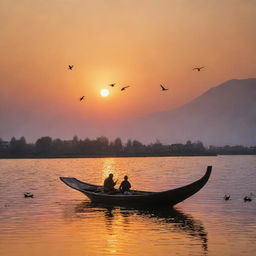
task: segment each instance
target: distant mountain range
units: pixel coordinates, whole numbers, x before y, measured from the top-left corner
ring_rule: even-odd
[[[241,144],[246,145],[256,145],[256,78],[239,80],[235,79],[227,81],[220,85],[210,89],[206,92],[193,100],[187,104],[173,110],[151,114],[135,120],[125,125],[124,133],[126,137],[134,138],[146,141],[154,141],[158,139],[163,143],[173,143],[184,142],[187,140],[200,140],[207,145],[224,145],[228,144],[233,145]]]

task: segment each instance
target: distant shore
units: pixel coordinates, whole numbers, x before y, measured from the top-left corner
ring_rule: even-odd
[[[142,154],[106,154],[86,155],[72,155],[68,154],[64,155],[39,155],[35,154],[25,155],[0,155],[0,159],[37,159],[64,158],[120,158],[139,157],[182,157],[187,156],[191,157],[200,156],[217,156],[217,154],[201,153],[203,154],[193,154],[189,153],[185,154],[148,154],[144,153]]]
[[[205,156],[228,155],[256,155],[256,146],[245,146],[239,145],[233,146],[227,145],[219,147],[220,146],[204,146],[201,141],[197,141],[193,142],[189,140],[184,144],[180,143],[170,144],[163,144],[158,141],[148,144],[144,144],[137,140],[128,140],[125,144],[119,137],[112,141],[106,137],[102,136],[95,139],[80,139],[76,136],[71,140],[52,139],[50,136],[45,136],[40,138],[34,143],[27,143],[25,137],[18,139],[14,137],[9,141],[4,141],[0,139],[0,158],[14,159],[27,158],[99,158],[122,157],[161,157],[184,156]]]

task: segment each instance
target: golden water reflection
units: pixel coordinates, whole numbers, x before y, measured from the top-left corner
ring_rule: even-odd
[[[102,184],[104,180],[104,179],[109,176],[110,172],[111,173],[115,176],[114,177],[115,180],[118,175],[118,171],[116,167],[116,162],[114,158],[103,158],[102,161]]]
[[[200,245],[203,255],[206,255],[208,250],[208,239],[206,230],[202,222],[193,218],[191,215],[186,214],[180,210],[171,207],[156,210],[148,209],[135,209],[115,207],[106,207],[88,202],[83,202],[78,204],[74,207],[74,211],[65,216],[67,218],[76,219],[87,218],[88,214],[94,212],[98,215],[100,213],[99,217],[103,218],[104,225],[106,232],[104,236],[98,238],[102,241],[106,241],[108,251],[113,255],[121,251],[125,251],[126,244],[129,243],[129,234],[136,232],[136,228],[138,231],[138,240],[142,239],[141,235],[143,234],[145,240],[147,240],[147,235],[154,235],[151,233],[157,230],[161,235],[161,243],[168,240],[163,238],[163,233],[168,239],[175,240],[179,240],[184,242],[190,240],[191,244],[195,243]],[[136,252],[145,250],[145,245],[149,250],[150,244],[146,243],[141,243],[141,249]],[[99,234],[95,233],[97,237]]]
[[[136,184],[139,184],[142,179],[140,172],[133,173],[131,170],[130,166],[128,166],[120,165],[120,161],[118,161],[118,158],[102,158],[101,161],[102,175],[101,177],[102,185],[106,177],[108,177],[111,172],[114,176],[113,179],[118,182],[117,183],[116,188],[119,186],[123,179],[125,175],[128,175],[129,177],[129,181],[131,182],[133,189]]]

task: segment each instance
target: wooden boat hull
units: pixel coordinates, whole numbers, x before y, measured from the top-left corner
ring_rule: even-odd
[[[172,206],[183,201],[198,192],[207,182],[211,174],[212,166],[208,166],[206,172],[204,176],[198,180],[192,183],[185,186],[174,189],[161,192],[132,191],[132,195],[116,194],[108,194],[98,191],[101,186],[94,185],[82,182],[74,178],[66,177],[60,177],[61,180],[67,185],[74,189],[78,190],[84,194],[93,202],[105,205],[117,205],[121,206],[142,207],[151,207],[168,206]]]

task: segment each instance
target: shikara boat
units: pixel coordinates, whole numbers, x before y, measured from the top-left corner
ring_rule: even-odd
[[[113,194],[103,193],[103,187],[101,186],[89,184],[72,177],[59,177],[63,182],[70,187],[79,191],[86,195],[92,202],[104,205],[115,205],[119,206],[140,207],[149,207],[172,206],[181,202],[190,197],[200,190],[207,182],[211,174],[212,166],[208,166],[206,172],[203,177],[192,183],[182,187],[177,188],[170,190],[159,192],[152,192],[133,190],[128,195],[120,193]]]

